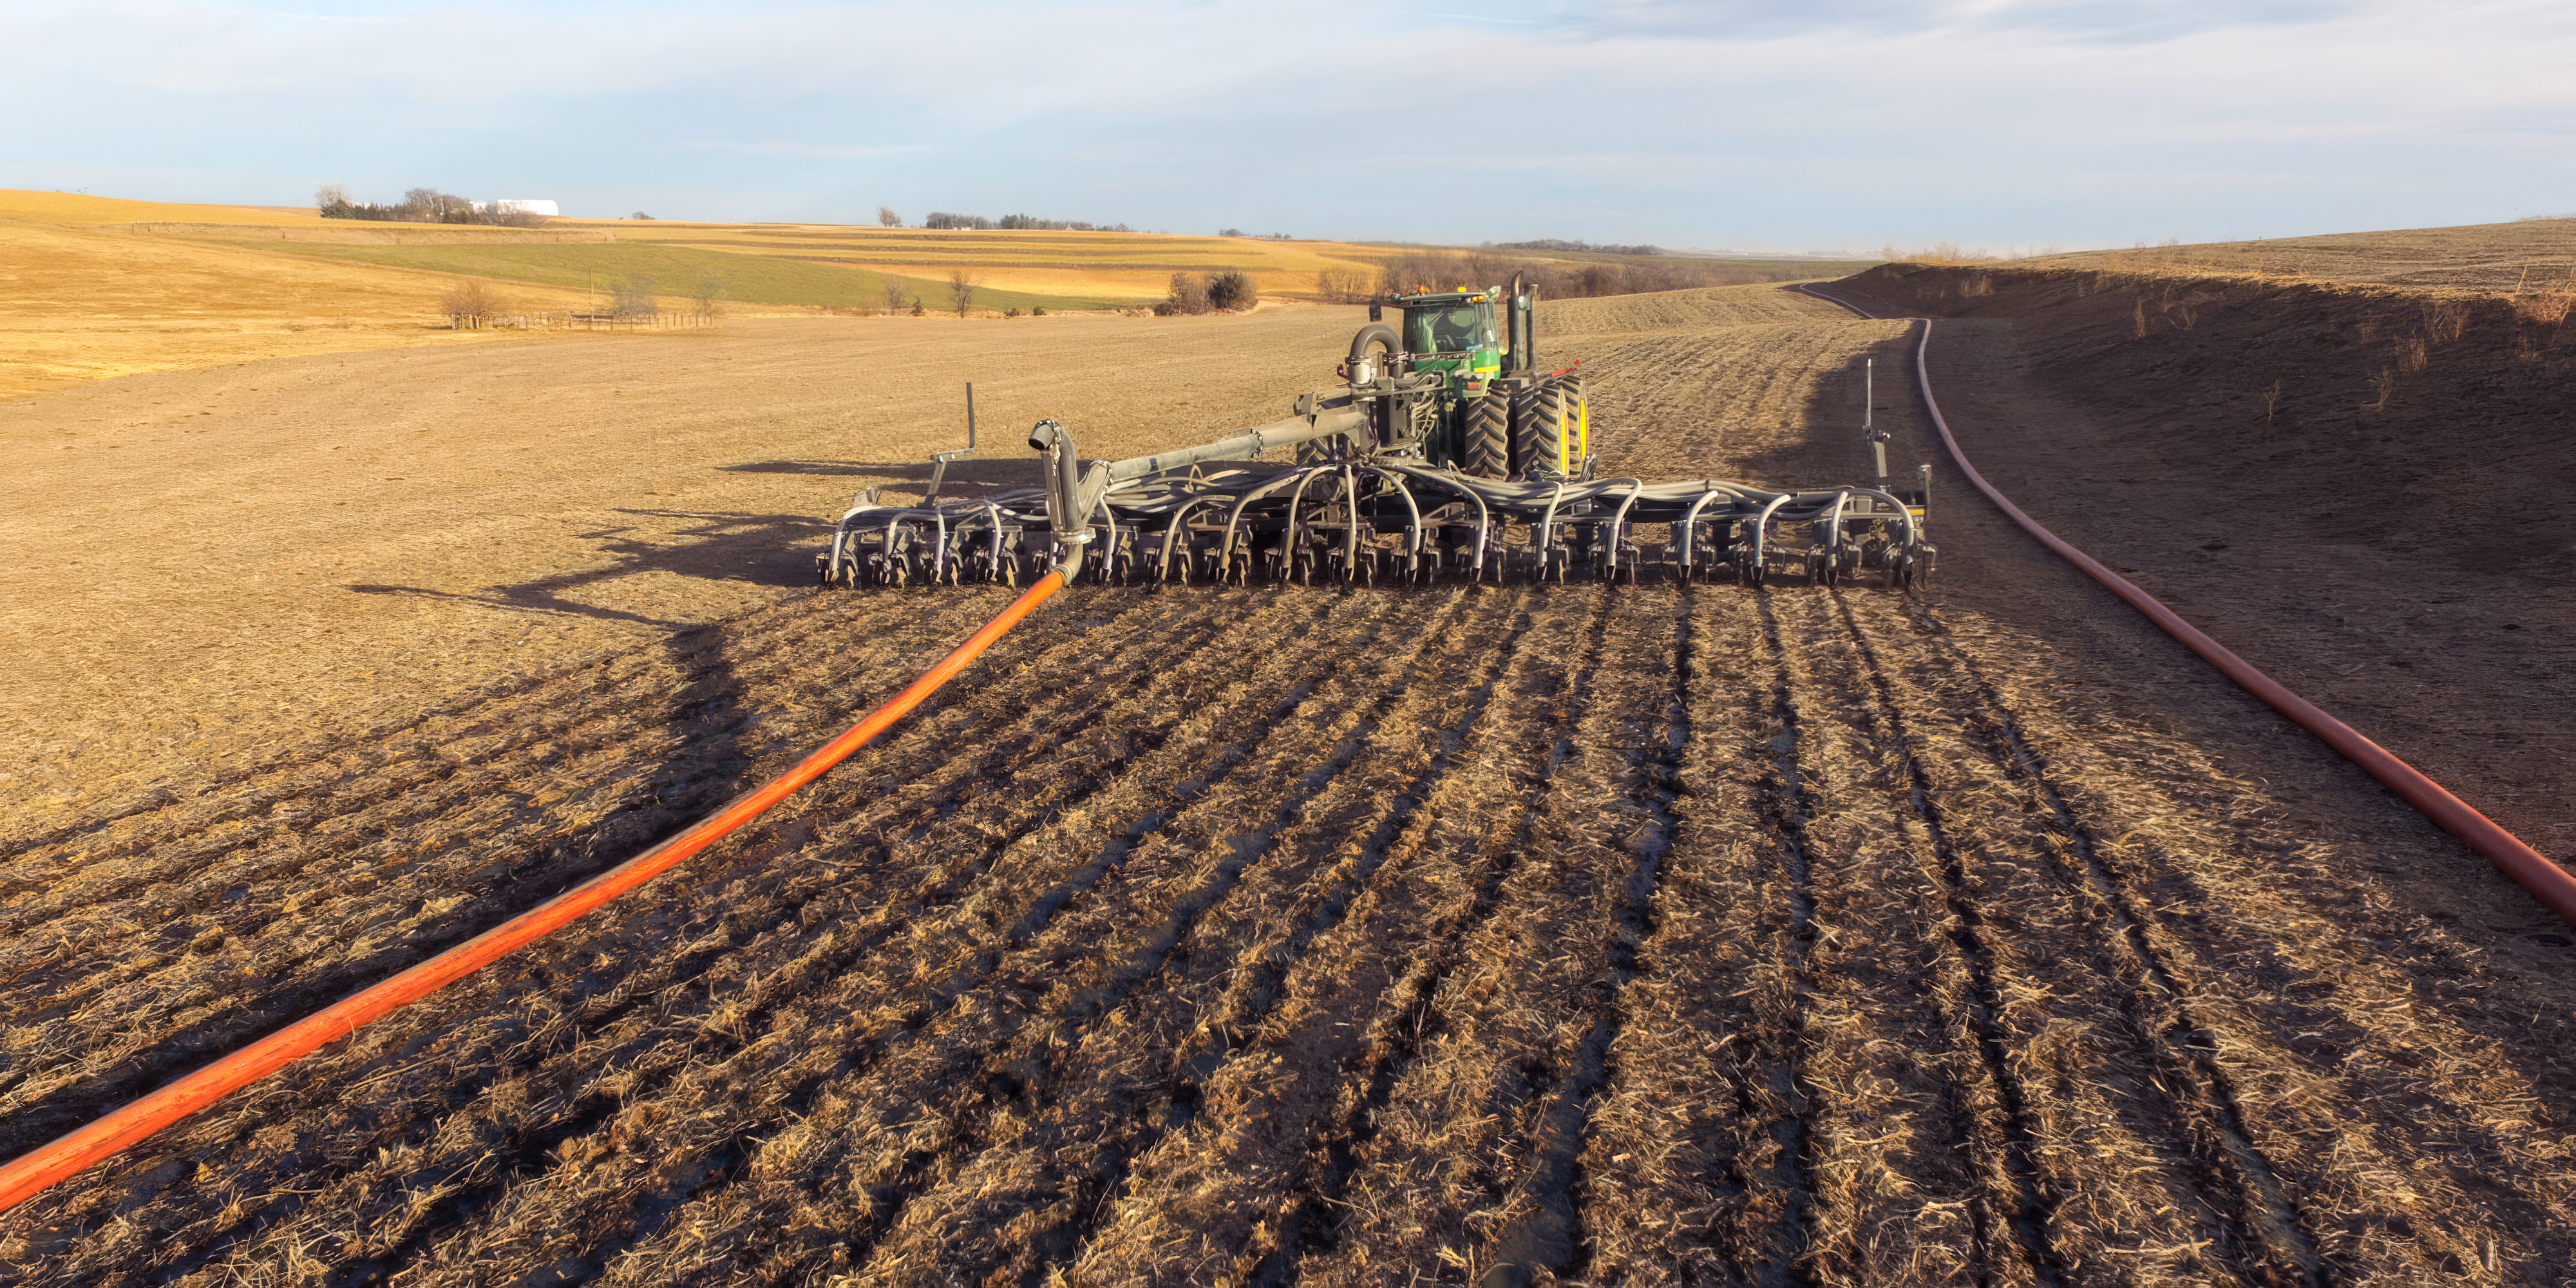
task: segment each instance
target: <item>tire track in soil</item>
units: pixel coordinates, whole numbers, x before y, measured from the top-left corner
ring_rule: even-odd
[[[2000,1016],[2004,1003],[1988,922],[1952,836],[1953,824],[1926,788],[1910,755],[1899,756],[1910,775],[1908,797],[1923,831],[1933,892],[1949,915],[1936,941],[1947,940],[1949,1023],[1980,1059],[1982,1076],[1959,1079],[1971,1127],[1965,1144],[1983,1179],[1982,1193],[1968,1205],[1983,1273],[2010,1282],[2060,1283],[2062,1264],[2052,1244],[2052,1196],[2044,1188],[2027,1089],[2013,1065]],[[1829,790],[1855,791],[1850,783],[1834,784],[1832,767],[1817,763],[1827,753],[1808,732],[1836,719],[1821,703],[1865,697],[1816,674],[1818,656],[1797,645],[1783,617],[1800,612],[1813,589],[1802,598],[1757,591],[1766,647],[1781,671],[1780,703],[1799,732],[1791,751],[1798,772],[1801,846],[1811,871],[1810,891],[1820,888],[1812,875],[1820,860],[1816,824],[1839,804],[1824,799]],[[1834,1039],[1819,1030],[1813,985],[1801,1018],[1810,1030],[1800,1061],[1804,1104],[1833,1105],[1833,1087],[1819,1085],[1817,1060]],[[1801,1263],[1844,1242],[1838,1213],[1828,1214],[1811,1198],[1804,1216],[1811,1243]],[[1802,1115],[1805,1170],[1811,1182],[1828,1161],[1818,1132]],[[2018,1247],[2018,1258],[2002,1252],[2005,1246]]]
[[[1399,1086],[1443,1027],[1438,1004],[1468,956],[1474,935],[1487,929],[1504,900],[1504,888],[1523,863],[1534,840],[1543,805],[1555,792],[1558,776],[1575,752],[1574,733],[1587,714],[1611,616],[1611,592],[1598,592],[1579,655],[1565,667],[1544,723],[1532,732],[1545,749],[1524,791],[1517,822],[1508,830],[1490,829],[1488,837],[1509,837],[1476,855],[1468,900],[1445,916],[1431,942],[1436,946],[1394,990],[1392,1003],[1370,1029],[1367,1048],[1335,1098],[1339,1118],[1327,1131],[1278,1229],[1282,1239],[1256,1263],[1249,1282],[1268,1286],[1302,1278],[1306,1256],[1328,1257],[1340,1249],[1341,1219],[1329,1213],[1351,1211],[1348,1195]]]
[[[1277,1254],[1260,1275],[1316,1283],[1373,1282],[1387,1266],[1451,1267],[1476,1276],[1492,1261],[1491,1244],[1503,1231],[1538,1211],[1550,1193],[1546,1177],[1529,1184],[1546,1155],[1548,1114],[1572,1088],[1603,1000],[1600,989],[1618,938],[1620,900],[1637,859],[1626,843],[1646,814],[1632,802],[1626,755],[1604,755],[1628,732],[1655,728],[1668,712],[1671,682],[1648,658],[1669,655],[1672,596],[1594,589],[1587,593],[1603,608],[1585,635],[1588,647],[1561,694],[1544,780],[1522,794],[1525,814],[1474,924],[1460,938],[1418,1023],[1396,1034],[1401,1064],[1383,1069],[1349,1140],[1317,1160],[1329,1189],[1312,1195],[1295,1255]]]
[[[1638,730],[1624,770],[1631,809],[1644,817],[1626,841],[1633,861],[1621,883],[1611,916],[1616,929],[1604,954],[1608,971],[1595,982],[1594,1020],[1555,1082],[1552,1102],[1540,1115],[1541,1128],[1527,1173],[1509,1206],[1520,1210],[1496,1235],[1488,1252],[1489,1268],[1479,1281],[1487,1288],[1522,1288],[1544,1274],[1585,1277],[1590,1260],[1576,1203],[1583,1176],[1580,1166],[1594,1107],[1608,1081],[1608,1054],[1625,1029],[1628,988],[1640,973],[1642,948],[1654,935],[1659,872],[1680,826],[1675,812],[1680,766],[1692,743],[1691,678],[1695,668],[1695,586],[1677,587],[1669,659],[1670,695],[1658,720]]]
[[[1010,1034],[963,1030],[1047,986],[1053,957],[1094,957],[1098,935],[1055,930],[1041,916],[995,914],[995,923],[1017,928],[1004,944],[975,946],[958,969],[887,962],[898,975],[879,991],[914,995],[910,1012],[872,1018],[877,1038],[862,1038],[855,1056],[825,1062],[798,1100],[814,1114],[785,1133],[810,1142],[818,1132],[829,1136],[790,1173],[765,1177],[761,1160],[797,1154],[804,1144],[774,1140],[755,1151],[731,1147],[729,1164],[751,1174],[760,1193],[747,1196],[700,1173],[671,1188],[630,1234],[593,1247],[581,1260],[591,1266],[625,1252],[619,1273],[652,1279],[675,1258],[696,1255],[662,1233],[677,1229],[683,1244],[704,1242],[706,1230],[721,1230],[728,1247],[753,1237],[776,1240],[787,1263],[826,1254],[846,1264],[853,1249],[884,1229],[908,1186],[921,1186],[927,1157],[903,1159],[892,1172],[842,1188],[831,1176],[848,1172],[834,1158],[884,1133],[863,1123],[826,1127],[852,1111],[874,1115],[932,1101],[961,1074],[971,1080],[984,1055]],[[1242,773],[1286,752],[1265,750],[1280,731],[1299,732],[1292,718],[1357,682],[1338,672],[1385,630],[1413,631],[1419,620],[1388,624],[1390,609],[1405,609],[1402,597],[1361,597],[1376,628],[1301,653],[1279,652],[1245,631],[1262,649],[1274,694],[1290,691],[1253,732],[1251,750],[1227,743],[1202,772],[1198,790],[1223,789]],[[1137,770],[1116,780],[1146,797],[1131,803],[1139,822],[1113,836],[1097,825],[1082,832],[1093,863],[1046,879],[1085,883],[1124,869],[1103,861],[1122,848],[1131,856],[1149,831],[1147,818],[1185,819],[1191,810],[1163,793],[1188,761],[1157,773]],[[1031,913],[1053,905],[1068,916],[1085,913],[1084,904],[1049,893],[1032,902]],[[552,1220],[562,1201],[532,1191],[524,1205]],[[1331,661],[1324,677],[1295,678],[1320,652]],[[703,1089],[719,1098],[732,1094],[719,1070]],[[792,1118],[793,1104],[761,1116],[771,1125]],[[796,1237],[793,1231],[827,1229],[841,1238]],[[1061,836],[1039,848],[1073,855]],[[457,1253],[470,1260],[490,1253],[482,1245]],[[1124,905],[1106,890],[1113,922]],[[1202,721],[1208,734],[1233,732]],[[905,973],[928,982],[903,983]]]
[[[675,975],[685,979],[706,966],[709,960],[740,947],[753,928],[745,925],[723,938],[723,945],[695,944],[677,953],[666,951],[656,955],[648,949],[639,957],[647,963],[664,963],[663,977]],[[666,907],[643,914],[641,932],[631,936],[639,949],[659,938],[669,938],[673,929],[667,911],[668,904],[684,906],[703,897],[702,892],[689,888],[700,881],[682,880],[659,892],[659,902]],[[984,696],[988,702],[1002,708],[1019,707],[1019,719],[1013,728],[1033,728],[1043,731],[1060,720],[1064,713],[1064,702],[1029,704],[1006,683]],[[434,1106],[416,1104],[393,1116],[396,1125],[414,1119],[451,1125],[461,1120],[460,1113],[469,1118],[479,1099],[467,1099],[461,1103],[451,1094],[445,1101]],[[464,1071],[446,1080],[446,1088],[452,1092],[455,1087],[479,1079],[476,1071],[492,1064],[508,1067],[516,1061],[513,1057],[499,1056],[486,1048],[469,1045],[465,1055],[472,1057],[454,1060]],[[937,742],[938,723],[933,721],[907,726],[906,735],[899,735],[890,751],[898,753]],[[609,1014],[593,1013],[582,1018],[593,1023],[606,1023],[615,1019],[615,1011],[634,1007],[631,995],[639,991],[636,977],[630,972],[621,979],[614,1005]],[[466,1014],[469,1027],[479,1024],[489,1027],[489,1017],[476,1014],[475,1007],[490,1007],[490,1002],[464,1001],[450,1010],[461,1010]],[[1149,673],[1155,659],[1156,650],[1138,650],[1129,660],[1136,673]],[[831,808],[841,804],[829,790],[834,780],[829,778],[817,786],[826,790],[816,794],[813,803]],[[1020,798],[993,794],[994,799],[1007,801],[1018,800],[1031,809],[1041,808],[1053,802],[1035,797]],[[576,944],[555,946],[554,955],[560,957],[568,953],[577,957],[581,950]],[[851,783],[846,776],[841,776],[842,798],[854,790],[864,790],[864,785]],[[1221,617],[1226,610],[1223,605],[1199,605],[1212,618]],[[289,1170],[308,1164],[310,1159],[280,1159]],[[478,1141],[486,1154],[509,1141]],[[1112,685],[1102,689],[1080,690],[1092,694],[1117,692],[1118,686]],[[444,1179],[433,1176],[423,1182],[435,1190]],[[1187,637],[1182,637],[1173,647],[1187,649],[1193,646]],[[1290,633],[1291,637],[1312,626],[1318,616]],[[1138,600],[1127,605],[1131,610],[1151,600]],[[929,751],[934,759],[943,753],[934,745]],[[425,1128],[411,1133],[416,1136],[435,1133]],[[562,1137],[568,1129],[558,1129],[548,1135]],[[581,970],[576,968],[560,973],[580,976]],[[812,897],[815,892],[810,889],[802,892],[802,897]],[[459,1202],[450,1207],[468,1207],[472,1205]],[[523,1006],[531,1004],[524,1000],[513,1006]],[[535,973],[543,975],[547,972],[540,967]],[[793,915],[795,909],[791,906],[787,915]],[[864,952],[864,945],[852,952]],[[595,1109],[591,1115],[595,1119],[599,1113]],[[416,1173],[413,1180],[424,1180]],[[684,933],[682,939],[695,938]],[[629,922],[639,920],[631,916]],[[522,1154],[532,1151],[521,1149]]]
[[[1516,659],[1528,627],[1514,608],[1501,616],[1514,624],[1496,633],[1451,633],[1476,642],[1442,657],[1436,670],[1412,666],[1396,685],[1404,698],[1390,708],[1359,758],[1278,837],[1278,851],[1313,860],[1283,864],[1272,873],[1283,894],[1281,912],[1259,917],[1245,947],[1219,969],[1201,969],[1204,947],[1189,953],[1189,968],[1203,983],[1172,977],[1154,998],[1165,1019],[1140,1014],[1118,1029],[1125,1051],[1092,1041],[1069,1078],[1045,1093],[1046,1121],[1008,1149],[989,1151],[954,1186],[976,1191],[976,1202],[948,1214],[947,1224],[921,1232],[916,1241],[936,1247],[946,1273],[976,1273],[1031,1284],[1063,1272],[1108,1214],[1139,1156],[1172,1134],[1187,1132],[1200,1112],[1208,1083],[1253,1045],[1247,1039],[1273,1016],[1312,942],[1340,927],[1355,901],[1369,893],[1429,799],[1457,767],[1456,749],[1477,730],[1496,684]],[[1402,731],[1401,741],[1382,737],[1389,728]],[[1183,1035],[1166,1049],[1165,1032]]]
[[[1361,856],[1383,849],[1379,880],[1354,894],[1347,916],[1313,936],[1308,950],[1287,963],[1274,988],[1280,999],[1257,1024],[1211,1024],[1230,1054],[1199,1082],[1196,1112],[1133,1166],[1128,1187],[1063,1274],[1082,1282],[1211,1275],[1263,1283],[1279,1278],[1322,1224],[1349,1167],[1350,1147],[1409,1056],[1438,983],[1454,968],[1462,934],[1491,910],[1515,845],[1527,842],[1517,828],[1483,827],[1473,808],[1499,785],[1526,808],[1525,764],[1551,774],[1567,699],[1596,658],[1606,603],[1597,595],[1582,611],[1592,623],[1571,631],[1563,594],[1522,590],[1507,615],[1513,634],[1462,715],[1441,734],[1429,781],[1418,779],[1403,798],[1416,804],[1407,817],[1382,823]],[[1569,636],[1585,643],[1572,657],[1548,647]],[[1272,990],[1265,978],[1251,996]]]
[[[2025,785],[2037,800],[2059,843],[2027,846],[2025,851],[2049,865],[2064,892],[2092,906],[2084,921],[2097,941],[2098,969],[2119,980],[2123,995],[2114,1002],[2127,1024],[2098,1026],[2097,1031],[2121,1033],[2156,1073],[2150,1081],[2180,1126],[2169,1146],[2199,1166],[2173,1169],[2179,1180],[2232,1226],[2218,1242],[2233,1245],[2244,1263],[2219,1271],[2266,1283],[2326,1284],[2326,1269],[2304,1215],[2248,1133],[2233,1083],[2216,1061],[2216,1036],[2193,1015],[2187,990],[2147,935],[2147,921],[2122,880],[2101,860],[2098,840],[2047,774],[2001,694],[1960,650],[1928,607],[1908,601],[1905,611],[1930,648],[1913,650],[1914,666],[1922,669],[1927,651],[1947,660],[1973,703],[1966,732],[1999,772]],[[1880,661],[1881,645],[1837,590],[1834,607],[1858,650],[1918,790],[1931,800],[1937,792],[1900,703],[1896,674]],[[2094,1178],[2077,1171],[2055,1178],[2055,1186],[2070,1195],[2092,1189]],[[2163,1242],[2184,1247],[2215,1232],[2182,1230]],[[1927,696],[1910,706],[1927,715],[1940,711],[1942,703]],[[2138,1222],[2133,1213],[2122,1234],[2146,1242]],[[2061,987],[2052,1009],[2067,1010],[2068,992]]]
[[[987,1046],[985,1094],[948,1107],[954,1132],[934,1183],[919,1188],[866,1261],[861,1282],[881,1281],[908,1264],[939,1265],[944,1273],[1022,1282],[1042,1273],[1042,1262],[1071,1254],[1086,1212],[1096,1211],[1125,1168],[1117,1126],[1151,1104],[1206,1007],[1205,994],[1252,969],[1267,925],[1297,921],[1336,846],[1309,843],[1321,831],[1366,833],[1380,804],[1383,762],[1417,760],[1436,723],[1423,717],[1451,699],[1450,663],[1478,664],[1491,650],[1434,648],[1435,641],[1480,634],[1497,616],[1483,593],[1453,589],[1410,643],[1377,662],[1384,681],[1301,775],[1253,779],[1230,809],[1204,802],[1188,828],[1206,839],[1157,927],[1114,951],[1127,960],[1073,988],[1058,988],[1053,1013],[1034,1025],[1013,1025]],[[1470,604],[1487,610],[1452,628],[1448,623]]]
[[[1640,975],[1627,987],[1629,1020],[1609,1052],[1609,1081],[1593,1114],[1583,1195],[1587,1279],[1599,1283],[1687,1281],[1780,1282],[1800,1248],[1800,1206],[1807,1202],[1794,1065],[1805,989],[1798,974],[1813,913],[1806,861],[1797,849],[1796,763],[1779,755],[1795,729],[1778,721],[1778,676],[1751,674],[1767,658],[1751,594],[1706,589],[1693,593],[1694,645],[1684,687],[1694,734],[1676,768],[1675,835],[1659,872],[1662,897]]]
[[[213,962],[201,953],[142,955],[135,969],[93,969],[81,987],[48,994],[33,980],[8,995],[35,990],[33,1002],[61,1015],[57,1029],[80,1021],[79,1007],[112,1007],[114,1030],[132,1044],[197,998],[223,998],[210,1012],[200,1003],[195,1021],[103,1068],[94,1048],[75,1068],[60,1062],[85,1054],[74,1049],[57,1058],[54,1078],[29,1094],[24,1082],[49,1070],[29,1062],[0,1091],[0,1107],[13,1109],[9,1131],[31,1145],[209,1056],[256,1036],[283,1015],[307,1009],[530,907],[658,835],[660,825],[697,812],[730,792],[741,775],[736,772],[663,795],[648,814],[623,801],[606,807],[623,825],[612,829],[575,828],[566,836],[540,816],[526,820],[489,851],[459,856],[486,884],[428,884],[437,874],[423,873],[365,903],[343,909],[336,925],[300,927],[289,949]],[[463,913],[425,934],[415,927],[363,957],[345,948],[384,928],[368,906],[402,906],[414,900],[474,901]],[[1014,702],[1007,685],[988,693],[952,694],[946,703],[926,704],[884,751],[901,758],[922,742],[910,733],[937,726],[952,709],[1008,710]],[[1138,651],[1125,671],[1144,674],[1156,659],[1192,648],[1227,628],[1221,612],[1206,611],[1181,636]],[[1099,707],[1099,692],[1082,689],[1028,709],[1013,729],[1045,731],[1054,722],[1080,718]],[[222,939],[256,940],[268,923],[214,928]],[[44,1089],[76,1085],[78,1104],[43,1099]],[[308,874],[338,856],[283,859]],[[1127,604],[1103,629],[1148,609],[1140,601]],[[633,788],[610,778],[595,793],[628,795]],[[306,895],[290,889],[275,901],[289,908]],[[534,867],[547,875],[536,882],[517,877],[516,871]],[[334,865],[320,880],[346,881],[346,871]],[[294,980],[284,990],[260,985],[279,976]],[[467,826],[482,807],[469,799]],[[965,756],[932,756],[932,767]],[[789,733],[781,740],[801,745],[802,733]],[[231,970],[208,977],[208,966]]]
[[[1799,1278],[1826,1283],[1965,1280],[2027,1282],[2033,1275],[2009,1237],[2011,1200],[1997,1200],[1992,1169],[1975,1166],[2003,1134],[2003,1105],[1978,1062],[1968,1022],[1973,982],[1952,938],[1942,884],[1926,859],[1930,843],[1837,639],[1821,637],[1803,589],[1757,596],[1763,649],[1786,688],[1796,738],[1787,752],[1801,789],[1799,835],[1807,866],[1811,916],[1797,1056],[1809,1193],[1800,1229],[1804,1243],[1786,1270]]]

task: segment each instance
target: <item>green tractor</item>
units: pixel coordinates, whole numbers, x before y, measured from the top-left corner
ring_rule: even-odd
[[[1590,479],[1589,413],[1581,378],[1566,371],[1540,373],[1535,346],[1536,291],[1515,278],[1511,286],[1383,297],[1370,305],[1371,323],[1355,336],[1343,375],[1357,384],[1385,382],[1395,397],[1384,404],[1403,425],[1375,427],[1381,444],[1407,444],[1429,464],[1477,477],[1527,480]],[[1385,309],[1399,310],[1397,325],[1386,325]]]

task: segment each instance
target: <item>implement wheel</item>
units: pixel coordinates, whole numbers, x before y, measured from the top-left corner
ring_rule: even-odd
[[[1473,477],[1500,479],[1510,474],[1509,397],[1497,389],[1482,395],[1467,407],[1462,452],[1462,471]]]
[[[1512,461],[1519,476],[1525,479],[1564,478],[1566,461],[1565,420],[1566,403],[1562,387],[1546,383],[1512,400]]]

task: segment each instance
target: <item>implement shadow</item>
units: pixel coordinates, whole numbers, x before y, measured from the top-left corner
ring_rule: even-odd
[[[725,472],[783,474],[882,480],[917,493],[927,488],[936,467],[932,462],[863,462],[807,460],[773,460],[722,466]],[[950,499],[971,498],[992,492],[1041,486],[1043,482],[1036,457],[994,460],[966,459],[949,462],[941,481],[941,496]]]
[[[15,1156],[340,999],[500,924],[642,851],[751,785],[756,750],[746,735],[762,719],[734,660],[742,617],[715,623],[678,622],[575,600],[574,591],[646,571],[785,588],[810,579],[813,537],[830,526],[809,516],[628,510],[635,517],[698,520],[671,542],[623,539],[623,528],[588,535],[610,538],[611,564],[463,594],[394,585],[352,585],[354,593],[410,596],[521,613],[546,613],[636,623],[668,632],[662,639],[622,651],[662,650],[677,683],[663,691],[565,686],[563,672],[499,681],[465,704],[423,713],[404,729],[375,731],[366,742],[400,739],[437,720],[453,727],[441,740],[496,739],[516,743],[480,761],[460,762],[404,791],[435,796],[456,773],[520,765],[541,772],[567,753],[546,738],[511,738],[536,715],[592,719],[610,703],[659,708],[656,717],[620,741],[669,750],[633,761],[637,786],[604,807],[591,801],[578,823],[555,807],[527,802],[508,820],[515,837],[428,893],[467,898],[455,912],[356,956],[312,964],[232,993],[212,1014],[172,1031],[149,1048],[17,1107],[0,1126],[0,1157]],[[246,937],[294,919],[295,898],[336,881],[338,849],[313,857],[222,911],[225,935]],[[330,815],[354,815],[383,807],[379,795],[347,792],[337,753],[299,756],[310,779],[296,793],[326,799]],[[353,923],[397,922],[424,894],[421,888],[389,882],[379,903],[339,912]],[[476,802],[460,795],[385,837],[400,844],[437,836]],[[100,1211],[102,1220],[151,1200],[157,1169]],[[327,833],[325,814],[298,825],[299,835]],[[595,670],[607,657],[583,658],[574,671]],[[438,1031],[457,1021],[444,1016],[429,1023]],[[229,1238],[204,1251],[218,1256]]]
[[[601,542],[611,561],[602,566],[553,574],[471,593],[387,584],[352,584],[346,588],[357,594],[407,596],[521,612],[587,617],[681,630],[689,624],[574,598],[575,592],[639,574],[662,573],[698,580],[737,582],[781,588],[809,583],[814,576],[812,558],[816,543],[829,535],[832,524],[809,515],[723,514],[691,511],[626,509],[615,512],[640,518],[696,521],[666,541],[625,536],[635,528],[614,528],[579,534]]]

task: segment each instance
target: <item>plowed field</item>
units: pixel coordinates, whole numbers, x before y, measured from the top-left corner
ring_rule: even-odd
[[[2226,695],[2145,708],[2090,700],[2100,663],[1961,608],[1873,589],[1647,585],[1354,591],[1075,588],[882,741],[738,838],[593,918],[0,1218],[0,1262],[14,1282],[1121,1284],[1162,1283],[2561,1283],[2576,1255],[2568,965],[2462,937],[2368,873],[2444,869],[2492,902],[2484,867],[2320,761],[2250,765]],[[10,1154],[611,865],[832,734],[1003,605],[1005,591],[822,592],[774,584],[748,611],[482,689],[470,698],[21,834],[0,871],[0,1153]],[[1906,329],[1774,292],[1716,291],[1558,308],[1549,335],[1596,376],[1596,408],[1620,470],[1824,484],[1855,474],[1859,360],[1873,355],[1904,461],[1925,459],[1898,371]],[[2001,538],[1953,505],[1943,576],[2048,577],[1980,554]],[[2340,808],[2339,834],[2299,820]]]

